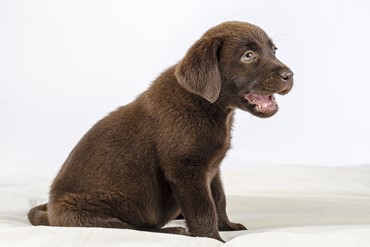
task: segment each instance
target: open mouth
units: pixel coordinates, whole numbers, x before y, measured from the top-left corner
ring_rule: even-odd
[[[269,114],[275,113],[278,109],[278,105],[275,99],[274,95],[263,95],[251,93],[247,94],[245,94],[244,97],[248,102],[249,103],[255,106],[254,110],[260,113]]]

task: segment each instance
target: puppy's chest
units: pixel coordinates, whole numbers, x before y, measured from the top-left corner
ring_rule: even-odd
[[[225,152],[229,149],[230,145],[231,135],[231,127],[227,126],[229,125],[224,125],[222,126],[218,126],[214,127],[214,133],[211,134],[210,137],[208,145],[211,146],[212,146],[220,152]]]
[[[214,155],[213,159],[217,160],[215,161],[217,162],[221,161],[230,147],[231,137],[231,126],[226,125],[222,130],[219,130],[218,136],[214,140],[210,140],[209,146],[210,145],[214,145],[214,151],[213,155]]]
[[[197,164],[205,165],[210,168],[213,167],[218,167],[218,165],[224,157],[230,146],[232,119],[233,121],[233,114],[232,112],[222,114],[220,113],[215,115],[205,114],[194,116],[191,114],[177,118],[172,118],[175,120],[172,124],[173,128],[168,128],[166,124],[167,135],[172,137],[168,142],[159,142],[159,150],[162,157],[167,157],[168,159],[180,161],[180,163],[197,166]],[[159,138],[159,140],[163,140],[163,138]]]
[[[207,129],[209,130],[207,137],[209,138],[203,138],[203,140],[199,140],[200,143],[204,142],[202,145],[208,149],[209,154],[211,161],[210,163],[219,162],[222,160],[225,154],[230,147],[231,135],[231,130],[233,119],[233,113],[230,113],[221,121],[212,124],[212,128],[210,125]]]
[[[228,113],[225,118],[221,120],[219,125],[215,128],[218,129],[218,134],[220,138],[219,141],[226,150],[229,148],[230,144],[231,136],[231,132],[233,121],[234,112],[232,111]]]

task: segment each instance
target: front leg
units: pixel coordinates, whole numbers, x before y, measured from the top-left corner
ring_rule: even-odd
[[[194,236],[207,237],[219,240],[223,242],[219,234],[218,229],[217,212],[211,193],[210,185],[207,183],[204,175],[199,167],[193,167],[191,168],[187,167],[182,171],[180,175],[172,178],[172,186],[173,192],[179,202],[182,213],[185,218],[189,231]]]
[[[211,185],[212,194],[216,209],[218,217],[218,229],[221,231],[228,231],[247,230],[247,229],[244,225],[237,223],[233,223],[229,221],[226,211],[226,200],[224,191],[220,175],[220,170],[219,170],[213,179]]]

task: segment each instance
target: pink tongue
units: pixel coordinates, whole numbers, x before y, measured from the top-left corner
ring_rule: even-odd
[[[245,99],[249,101],[251,104],[255,104],[256,106],[256,110],[262,112],[275,111],[277,108],[278,107],[276,102],[275,101],[273,96],[271,95],[266,95],[250,94],[246,94],[248,95],[244,95]]]
[[[249,94],[245,96],[246,99],[253,103],[269,103],[267,104],[271,103],[271,99],[269,95],[263,95],[253,94]]]
[[[269,103],[270,101],[270,99],[268,95],[251,95],[258,100],[259,101],[260,101],[264,103]]]

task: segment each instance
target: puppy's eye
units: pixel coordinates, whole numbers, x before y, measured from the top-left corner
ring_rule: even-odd
[[[248,51],[245,53],[244,54],[241,59],[242,62],[250,63],[254,61],[256,57],[255,53],[252,51]]]

